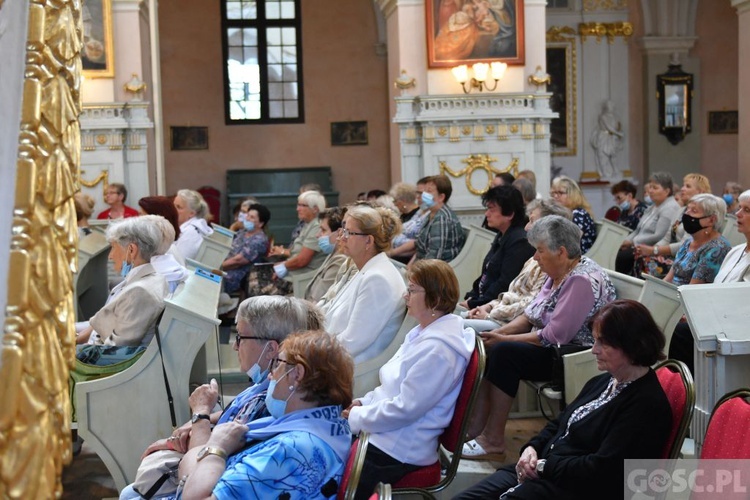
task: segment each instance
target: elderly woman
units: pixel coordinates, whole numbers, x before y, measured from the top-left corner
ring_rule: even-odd
[[[250,204],[243,223],[243,228],[237,231],[232,242],[232,246],[229,254],[222,264],[221,269],[227,272],[223,280],[225,293],[232,293],[238,291],[241,287],[242,280],[248,275],[253,264],[264,261],[269,249],[269,241],[265,231],[266,226],[271,216],[269,209],[261,204]]]
[[[596,238],[596,229],[594,221],[591,215],[592,211],[591,207],[577,183],[569,177],[563,176],[559,176],[553,180],[550,193],[551,197],[572,211],[573,217],[573,222],[582,230],[581,245],[581,251],[584,255],[591,248]]]
[[[110,183],[106,188],[104,195],[104,202],[111,207],[97,214],[97,219],[101,220],[126,218],[131,217],[135,217],[139,215],[135,209],[124,204],[127,198],[127,190],[124,184],[118,183]]]
[[[622,273],[629,274],[633,272],[635,261],[635,245],[653,245],[666,235],[670,228],[673,221],[679,216],[681,209],[673,197],[673,181],[670,174],[662,172],[657,172],[650,177],[647,187],[653,205],[646,210],[636,229],[627,236],[618,252],[615,265],[615,270]]]
[[[464,445],[463,456],[472,459],[492,458],[505,452],[505,425],[521,379],[540,381],[549,380],[552,375],[552,365],[555,353],[553,346],[571,344],[585,348],[593,344],[589,321],[603,305],[615,299],[615,290],[605,270],[590,259],[581,255],[580,242],[580,229],[571,221],[559,216],[548,216],[537,221],[528,232],[528,240],[536,249],[535,258],[548,277],[540,292],[520,316],[502,327],[481,334],[489,352],[481,402],[469,434],[481,433]]]
[[[677,285],[711,283],[719,270],[720,266],[731,247],[728,241],[721,235],[720,230],[724,225],[726,203],[720,198],[710,194],[699,194],[691,198],[682,217],[682,225],[688,236],[677,252],[673,265],[664,280]]]
[[[750,189],[739,195],[738,200],[739,207],[736,212],[738,231],[746,237],[746,242],[732,248],[725,256],[717,273],[713,279],[714,283],[750,282]],[[669,358],[678,359],[686,363],[692,373],[693,369],[694,359],[694,341],[688,322],[680,322],[675,329],[669,347]]]
[[[472,309],[486,304],[507,290],[512,280],[518,276],[526,261],[533,256],[534,250],[527,240],[525,231],[526,219],[522,194],[512,186],[498,186],[490,189],[482,195],[482,202],[486,209],[485,214],[488,226],[498,232],[483,262],[481,274],[474,282],[471,289],[459,305],[467,309]]]
[[[175,235],[174,239],[177,240],[180,235],[180,225],[178,212],[174,205],[173,200],[165,196],[149,196],[138,199],[139,211],[140,215],[158,215],[163,217],[173,226]]]
[[[645,203],[636,198],[637,192],[637,188],[634,184],[627,180],[622,180],[612,186],[610,190],[620,211],[618,223],[628,228],[632,231],[635,230],[647,207]]]
[[[465,328],[460,317],[452,314],[459,297],[458,281],[451,267],[443,261],[431,259],[416,261],[408,274],[408,285],[406,293],[408,313],[420,323],[408,333],[404,342],[398,351],[380,370],[381,385],[354,402],[346,412],[352,432],[366,431],[371,434],[359,486],[357,498],[367,499],[378,482],[394,483],[413,470],[435,463],[437,459],[438,437],[451,420],[466,366],[475,346],[475,334],[471,329]],[[441,376],[435,376],[437,368]]]
[[[326,293],[336,280],[339,273],[343,268],[354,265],[343,252],[343,243],[339,238],[340,231],[346,211],[346,207],[332,207],[318,215],[320,228],[318,235],[318,244],[322,253],[328,255],[307,286],[304,294],[304,298],[314,303],[318,302]]]
[[[723,199],[727,205],[727,212],[732,213],[736,212],[739,208],[739,196],[743,193],[742,187],[739,183],[732,181],[728,181],[725,185],[723,191]]]
[[[678,203],[685,208],[681,210],[678,216],[673,222],[670,230],[654,245],[636,244],[636,252],[639,256],[636,263],[638,271],[648,270],[650,274],[662,277],[668,273],[673,261],[673,257],[686,239],[688,235],[683,226],[682,219],[690,199],[697,194],[712,193],[708,178],[700,174],[687,174],[683,180],[683,185],[678,194]]]
[[[416,252],[412,260],[437,258],[445,261],[449,261],[455,258],[461,250],[465,241],[463,229],[455,213],[446,205],[452,193],[452,185],[450,179],[444,175],[436,175],[428,179],[421,197],[423,203],[428,209],[428,216],[416,238]]]
[[[416,251],[416,238],[428,216],[429,211],[426,206],[419,206],[422,202],[422,195],[427,177],[418,181],[416,187],[405,183],[397,183],[391,188],[391,193],[401,214],[401,219],[403,224],[401,233],[394,237],[391,250],[388,251],[388,256],[400,262],[407,264]]]
[[[507,291],[499,294],[496,300],[469,310],[466,314],[466,325],[480,332],[498,328],[519,316],[540,291],[547,277],[542,271],[538,263],[533,256],[527,260],[518,276],[510,284]],[[525,228],[528,232],[536,221],[549,215],[558,215],[571,220],[572,215],[569,210],[553,200],[533,200],[527,207],[529,221]]]
[[[190,472],[181,462],[179,476],[189,474],[181,496],[183,500],[213,498],[251,498],[324,499],[335,495],[344,470],[351,443],[349,427],[341,417],[341,409],[351,404],[354,367],[350,356],[338,341],[323,331],[310,331],[290,335],[283,343],[280,351],[272,361],[269,386],[265,398],[266,407],[271,416],[247,423],[241,418],[216,426],[204,448],[189,451],[186,460],[194,454],[196,461]]]
[[[321,253],[318,243],[318,237],[319,227],[318,214],[327,208],[324,196],[317,191],[305,191],[298,196],[297,211],[298,219],[303,224],[299,234],[294,240],[290,249],[279,246],[274,246],[269,255],[274,256],[287,257],[285,261],[274,266],[275,272],[278,278],[283,278],[291,271],[302,272],[317,269],[322,263],[326,256]]]
[[[373,358],[382,352],[390,343],[399,329],[404,317],[405,307],[403,297],[405,286],[402,276],[385,254],[389,247],[394,234],[398,233],[401,225],[399,218],[393,211],[380,207],[356,206],[349,209],[344,220],[344,226],[340,237],[343,241],[345,254],[350,257],[359,271],[325,308],[326,330],[338,338],[357,363]]]
[[[156,271],[167,279],[169,286],[170,293],[174,293],[178,285],[187,279],[189,272],[184,266],[185,262],[184,258],[176,248],[175,242],[178,238],[180,233],[177,211],[170,197],[160,196],[151,196],[138,199],[139,213],[146,215],[152,215],[161,216],[161,228],[164,236],[160,247],[150,261]]]
[[[553,421],[523,447],[521,456],[517,464],[504,467],[454,498],[460,500],[495,498],[506,492],[513,492],[506,498],[525,499],[555,498],[560,500],[621,498],[624,484],[623,465],[626,459],[661,459],[672,424],[671,407],[651,366],[664,357],[663,351],[665,339],[645,306],[632,300],[618,300],[604,306],[593,320],[594,352],[599,370],[608,372],[590,380],[575,400]]]
[[[238,417],[245,422],[268,416],[264,402],[269,383],[268,376],[272,362],[278,357],[281,344],[291,333],[308,330],[317,330],[323,327],[323,316],[317,308],[308,302],[294,297],[260,296],[247,299],[240,304],[236,318],[237,323],[234,347],[238,357],[240,369],[249,376],[253,384],[243,391],[222,411],[212,412],[218,393],[218,387],[214,382],[198,387],[190,397],[190,406],[194,413],[194,418],[175,430],[169,438],[157,440],[144,451],[144,457],[160,450],[175,450],[183,453],[194,448],[202,448],[209,439],[212,425],[227,423]],[[131,484],[121,492],[120,500],[137,499],[141,497]],[[191,470],[195,465],[195,455],[183,460],[187,469]],[[175,484],[170,490],[160,489],[159,496],[174,492]]]
[[[174,205],[178,214],[178,222],[180,225],[180,235],[176,242],[177,249],[182,257],[186,259],[194,259],[196,256],[201,245],[204,237],[213,233],[213,229],[209,226],[207,221],[210,215],[208,204],[206,203],[201,194],[196,191],[185,189],[178,191],[174,201]]]
[[[109,346],[147,346],[154,334],[157,318],[164,308],[164,299],[168,292],[167,282],[154,268],[149,262],[156,253],[163,241],[163,233],[155,215],[124,219],[114,222],[108,227],[106,237],[112,247],[108,258],[114,262],[114,270],[125,279],[112,290],[106,304],[90,320],[90,326],[77,335],[76,343]]]

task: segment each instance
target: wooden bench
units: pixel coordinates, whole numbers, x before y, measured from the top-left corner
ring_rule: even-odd
[[[666,338],[666,345],[665,349],[668,349],[671,338],[676,325],[683,316],[684,312],[678,291],[678,287],[673,284],[654,277],[649,275],[643,275],[645,281],[641,294],[637,300],[642,304],[648,308],[657,325],[664,334]]]
[[[219,269],[231,250],[231,243],[227,245],[212,236],[215,232],[212,235],[204,236],[201,244],[194,260],[199,262],[208,267],[212,268]]]
[[[464,245],[460,252],[454,259],[449,262],[455,273],[459,282],[460,297],[464,297],[467,292],[471,290],[474,281],[481,275],[483,262],[486,256],[489,251],[496,234],[491,231],[487,230],[475,225],[471,225]]]
[[[627,236],[631,231],[626,227],[608,220],[602,218],[597,224],[597,237],[593,245],[585,255],[595,261],[602,267],[606,269],[614,269],[617,253],[621,245]]]
[[[215,223],[210,223],[214,231],[209,235],[207,237],[215,241],[231,248],[232,243],[236,232]]]
[[[93,230],[90,234],[84,237],[79,241],[78,266],[78,271],[73,277],[75,308],[79,322],[87,320],[102,308],[105,304],[109,293],[108,284],[108,257],[110,246],[104,234],[97,230]]]
[[[76,384],[76,396],[79,434],[100,457],[113,477],[116,487],[120,490],[133,481],[142,453],[149,444],[172,433],[172,428],[158,345],[154,339],[139,359],[126,370],[108,377]],[[177,291],[174,297],[165,300],[165,310],[159,325],[167,374],[174,400],[177,424],[180,425],[190,419],[190,409],[187,403],[189,392],[189,376],[197,353],[220,323],[216,316],[220,287],[220,277],[197,270]]]

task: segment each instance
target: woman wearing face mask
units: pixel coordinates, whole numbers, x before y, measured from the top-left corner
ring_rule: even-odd
[[[106,304],[90,320],[90,325],[77,334],[76,343],[109,346],[125,346],[132,347],[147,346],[154,334],[157,318],[164,308],[164,299],[169,292],[167,282],[163,276],[159,275],[149,261],[155,255],[162,244],[163,232],[155,216],[142,216],[113,221],[108,228],[106,235],[111,247],[109,257],[114,263],[114,270],[125,279],[112,290]],[[84,353],[79,351],[79,360]]]
[[[429,209],[422,201],[422,195],[429,176],[417,181],[416,187],[403,183],[397,183],[391,189],[391,194],[401,212],[402,227],[401,233],[394,237],[391,250],[387,252],[387,256],[407,265],[416,250],[416,238],[428,217]]]
[[[452,193],[452,185],[450,179],[445,175],[436,175],[426,180],[424,190],[421,196],[422,204],[428,208],[428,216],[416,238],[416,252],[411,261],[436,258],[447,262],[453,259],[460,253],[465,241],[465,235],[457,215],[446,204],[449,200]]]
[[[723,192],[723,198],[727,206],[727,213],[732,213],[736,212],[739,208],[739,197],[743,191],[742,187],[739,183],[732,181],[728,181],[725,185]]]
[[[647,208],[646,204],[636,198],[637,187],[627,180],[623,180],[612,186],[611,193],[615,199],[620,210],[620,214],[618,223],[632,230],[635,230],[643,214]]]
[[[238,419],[245,423],[270,415],[266,410],[265,399],[269,384],[268,376],[273,359],[278,357],[281,343],[293,332],[320,329],[323,324],[323,315],[313,304],[298,298],[277,296],[259,296],[247,299],[241,303],[238,309],[234,349],[237,353],[240,369],[250,377],[252,385],[240,393],[223,411],[212,412],[218,395],[218,387],[214,382],[200,386],[190,396],[189,402],[194,414],[192,419],[174,431],[170,437],[153,442],[144,452],[143,457],[160,450],[173,450],[184,453],[191,449],[205,446],[211,434],[211,427]],[[128,500],[142,498],[130,485],[121,492],[120,500]],[[182,459],[187,470],[191,471],[196,463],[195,453]],[[167,493],[160,489],[159,495]]]
[[[266,226],[270,218],[270,210],[262,204],[251,204],[243,222],[243,228],[238,231],[233,239],[231,251],[222,264],[222,270],[227,271],[224,280],[224,289],[228,294],[239,290],[243,279],[247,276],[253,264],[264,261],[269,249],[269,241],[265,231]]]
[[[247,423],[239,419],[216,426],[204,448],[190,450],[180,465],[179,476],[189,475],[180,499],[224,498],[250,498],[325,499],[336,495],[351,445],[351,433],[347,424],[341,417],[341,409],[351,403],[354,366],[351,357],[336,339],[322,330],[291,334],[283,343],[280,351],[272,361],[269,385],[265,401],[270,416]],[[187,463],[193,455],[196,462],[188,469]]]
[[[680,247],[670,270],[664,280],[678,285],[712,283],[725,257],[731,248],[730,244],[720,233],[726,214],[726,204],[722,199],[710,194],[700,194],[692,197],[688,203],[686,210],[682,217],[682,225],[689,236]]]
[[[318,243],[322,253],[328,255],[323,263],[318,269],[306,289],[304,295],[305,299],[315,303],[323,297],[335,281],[343,266],[354,266],[353,262],[343,253],[343,243],[339,238],[339,231],[342,226],[343,218],[347,211],[346,207],[332,207],[318,215],[320,222],[320,229],[318,233]]]

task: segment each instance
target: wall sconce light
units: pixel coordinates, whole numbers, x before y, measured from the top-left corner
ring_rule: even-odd
[[[496,61],[489,64],[485,63],[476,63],[472,65],[473,77],[469,77],[468,65],[462,65],[452,68],[452,72],[458,83],[462,85],[464,93],[469,94],[474,87],[480,92],[484,90],[493,91],[497,88],[498,81],[502,78],[507,68],[507,63]],[[489,76],[494,81],[494,85],[490,88],[487,82]]]

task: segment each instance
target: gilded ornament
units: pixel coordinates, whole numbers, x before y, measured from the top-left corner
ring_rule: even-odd
[[[471,134],[471,127],[467,125],[462,127],[461,132],[463,135],[467,135]]]
[[[596,37],[596,42],[600,44],[602,37],[606,36],[609,44],[613,44],[616,37],[621,37],[627,42],[634,32],[632,24],[628,22],[602,23],[591,22],[589,23],[580,23],[578,31],[583,43],[590,36]]]
[[[566,26],[553,26],[548,29],[546,33],[546,42],[560,42],[570,40],[576,36],[576,31],[572,27]]]
[[[106,144],[107,140],[107,138],[106,134],[98,134],[95,139],[96,141],[99,145],[103,145]]]
[[[492,179],[496,175],[505,172],[511,172],[514,176],[518,176],[518,170],[519,158],[513,158],[511,162],[505,169],[501,170],[495,168],[490,164],[498,160],[486,154],[472,155],[460,161],[468,166],[458,171],[452,170],[445,161],[440,161],[439,164],[440,173],[449,175],[455,178],[464,177],[467,189],[471,193],[475,195],[480,196],[486,192],[491,186]],[[485,186],[481,188],[473,187],[472,180],[473,173],[477,170],[484,170],[487,175],[487,181]]]
[[[510,132],[513,134],[517,134],[519,130],[519,128],[517,124],[514,124],[510,125]]]
[[[448,131],[446,127],[439,127],[438,130],[438,134],[439,136],[444,137],[446,136]]]
[[[495,130],[495,127],[492,125],[487,125],[485,128],[485,133],[489,135],[494,134]]]
[[[82,170],[80,172],[81,176],[80,178],[80,182],[83,186],[91,188],[97,186],[101,181],[102,185],[103,195],[106,195],[106,191],[109,184],[108,181],[108,171],[106,170],[101,171],[99,175],[91,181],[88,181],[83,178],[86,172]]]

